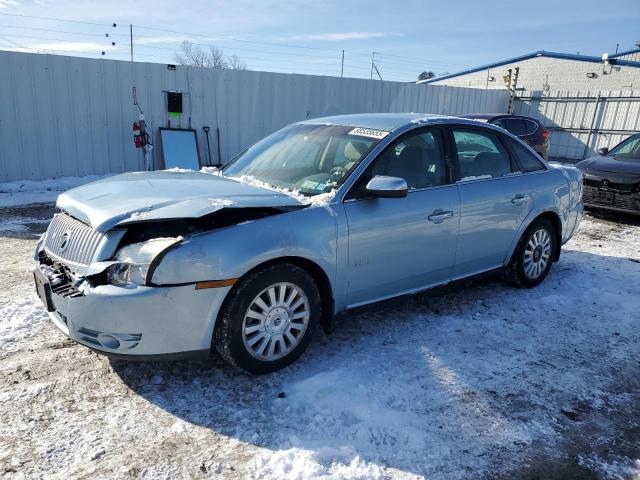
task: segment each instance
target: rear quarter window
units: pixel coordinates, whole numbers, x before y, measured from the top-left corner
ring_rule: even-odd
[[[537,155],[533,153],[527,148],[519,142],[505,136],[503,136],[503,140],[507,142],[513,153],[520,168],[524,172],[531,172],[545,169],[544,165]]]

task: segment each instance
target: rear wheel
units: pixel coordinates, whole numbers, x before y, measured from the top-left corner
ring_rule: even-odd
[[[249,373],[268,373],[285,367],[297,359],[307,347],[319,324],[321,305],[319,291],[313,279],[302,269],[292,264],[283,263],[265,267],[249,274],[236,285],[223,306],[214,334],[214,346],[223,358],[235,366]]]
[[[522,287],[534,287],[543,281],[550,269],[557,250],[555,229],[549,220],[541,218],[532,223],[527,229],[521,238],[510,262],[505,271],[505,277],[512,284]]]

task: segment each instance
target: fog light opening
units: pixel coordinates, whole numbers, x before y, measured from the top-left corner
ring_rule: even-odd
[[[111,335],[107,334],[99,334],[97,340],[103,347],[111,349],[118,349],[120,346],[120,341],[115,337]]]

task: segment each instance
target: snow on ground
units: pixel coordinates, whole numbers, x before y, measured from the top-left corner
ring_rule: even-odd
[[[40,219],[47,210],[13,209],[0,214],[0,224],[25,225],[29,229],[0,228],[0,410],[0,462],[7,477],[85,477],[313,479],[366,479],[587,478],[640,479],[640,298],[636,293],[640,274],[640,222],[630,218],[585,217],[578,234],[564,249],[561,260],[541,286],[530,290],[513,289],[494,279],[430,295],[417,295],[372,305],[338,317],[333,334],[319,334],[307,353],[293,366],[271,375],[256,377],[242,375],[215,358],[208,362],[146,363],[111,362],[68,340],[53,327],[35,299],[29,271],[31,251],[44,224],[24,219]]]
[[[110,175],[90,175],[82,177],[64,177],[53,179],[34,181],[28,180],[0,183],[0,207],[5,207],[32,204],[50,202],[54,202],[59,194],[65,191],[90,182],[102,179]]]

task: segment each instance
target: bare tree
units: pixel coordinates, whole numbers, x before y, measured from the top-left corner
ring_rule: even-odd
[[[178,52],[175,55],[175,59],[178,64],[199,67],[222,69],[220,68],[242,69],[246,69],[246,65],[237,55],[233,55],[227,59],[221,49],[210,45],[208,50],[196,45],[189,41],[183,41]]]
[[[234,54],[227,58],[228,67],[232,69],[242,70],[246,70],[248,68],[247,67],[246,63],[241,60],[238,56]]]

